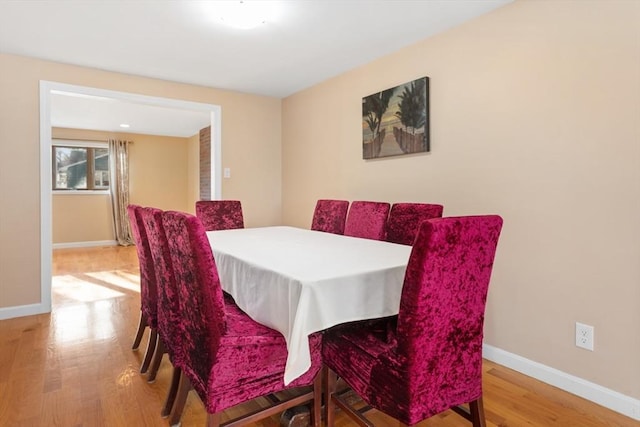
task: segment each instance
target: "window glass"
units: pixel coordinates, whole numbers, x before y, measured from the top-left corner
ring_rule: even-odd
[[[94,189],[109,189],[109,152],[107,148],[94,148]]]
[[[53,146],[53,190],[103,190],[109,188],[109,154],[107,148]]]

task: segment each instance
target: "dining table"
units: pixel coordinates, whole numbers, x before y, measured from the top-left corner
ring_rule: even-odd
[[[237,305],[254,320],[278,331],[284,336],[288,351],[284,379],[285,386],[307,371],[311,365],[308,335],[343,323],[389,316],[398,314],[404,276],[411,250],[410,246],[375,240],[353,237],[287,226],[263,227],[208,231],[207,235],[218,271],[222,289],[233,297]]]

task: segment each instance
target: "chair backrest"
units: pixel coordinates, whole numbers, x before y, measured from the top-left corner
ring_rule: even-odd
[[[321,231],[336,234],[344,234],[345,224],[349,203],[347,200],[333,200],[321,199],[317,201],[312,221],[311,230]]]
[[[141,216],[150,246],[150,250],[155,268],[157,291],[157,322],[158,332],[170,356],[174,366],[180,367],[181,345],[179,327],[179,305],[177,287],[175,282],[173,268],[170,256],[168,242],[164,228],[162,217],[163,211],[158,208],[141,208]]]
[[[443,206],[438,204],[412,203],[396,203],[392,205],[386,225],[386,241],[407,245],[412,245],[418,232],[419,227],[421,222],[428,219],[442,217],[443,210]]]
[[[486,298],[497,244],[502,226],[502,218],[496,215],[478,216],[440,218],[424,221],[421,225],[410,256],[403,287],[397,324],[397,348],[399,359],[407,362],[406,371],[410,381],[408,395],[436,396],[444,401],[452,400],[452,396],[470,395],[481,396],[482,347],[483,326]]]
[[[237,200],[216,200],[204,201],[196,201],[196,215],[202,223],[206,231],[244,228],[243,216],[241,202]]]
[[[385,226],[390,208],[390,204],[385,202],[357,201],[353,201],[350,206],[345,225],[344,235],[349,236],[358,237],[376,240],[383,240],[385,236]]]
[[[181,318],[179,322],[184,360],[182,370],[190,379],[197,392],[203,397],[206,393],[210,370],[215,360],[220,341],[226,327],[226,321],[224,300],[214,259],[204,227],[198,218],[186,213],[169,211],[163,213],[163,222],[169,244],[169,249],[178,291],[178,296]]]
[[[154,328],[157,326],[157,298],[156,275],[146,231],[141,216],[142,207],[137,205],[130,204],[127,207],[130,225],[135,243],[139,262],[141,310],[147,318],[148,324]]]

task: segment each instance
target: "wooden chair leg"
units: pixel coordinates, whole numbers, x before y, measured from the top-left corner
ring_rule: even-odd
[[[138,328],[136,333],[132,347],[132,350],[138,350],[140,344],[144,333],[145,329],[148,325],[146,317],[142,311],[141,312]]]
[[[219,413],[212,414],[208,414],[207,417],[207,427],[219,427],[221,422],[221,412],[217,412]]]
[[[159,336],[157,339],[157,343],[150,366],[148,372],[148,377],[147,379],[148,383],[152,383],[155,381],[158,370],[164,354],[166,353],[166,349],[162,340]]]
[[[477,399],[469,403],[470,414],[473,427],[486,427],[486,421],[483,404],[483,400],[482,396]]]
[[[161,412],[161,416],[164,418],[168,417],[171,414],[181,377],[181,369],[174,367],[171,381],[170,385],[165,402],[164,406]]]
[[[153,356],[156,347],[157,341],[157,330],[152,329],[150,333],[147,348],[140,370],[141,373],[144,374],[147,372]]]
[[[325,379],[324,381],[326,386],[325,391],[324,397],[325,409],[325,421],[327,427],[333,427],[335,420],[335,405],[332,399],[333,392],[335,393],[337,385],[337,374],[332,370],[325,365],[322,367]]]
[[[185,374],[180,375],[180,379],[178,388],[169,419],[169,423],[171,426],[175,426],[179,425],[182,413],[183,412],[187,397],[189,392],[192,388],[190,381]]]
[[[322,409],[322,399],[323,373],[322,369],[316,376],[314,380],[313,387],[313,401],[311,415],[311,427],[321,427]]]

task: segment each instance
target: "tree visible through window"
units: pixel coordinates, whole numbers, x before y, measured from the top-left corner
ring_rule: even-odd
[[[108,148],[66,146],[52,146],[53,172],[53,190],[105,190],[109,188],[109,153]]]

